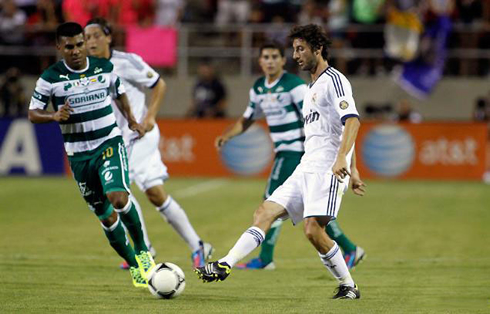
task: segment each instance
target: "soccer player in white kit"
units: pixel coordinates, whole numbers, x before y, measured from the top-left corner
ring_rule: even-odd
[[[328,222],[337,217],[343,195],[348,186],[349,178],[354,194],[364,195],[364,186],[355,167],[351,167],[355,141],[360,124],[350,84],[343,74],[328,65],[327,61],[329,41],[323,29],[317,25],[312,24],[304,26],[295,26],[290,33],[290,38],[293,42],[293,58],[303,70],[310,72],[311,80],[303,102],[303,112],[305,136],[305,152],[300,163],[293,173],[255,212],[253,226],[246,230],[226,256],[203,267],[199,267],[194,270],[204,282],[219,281],[226,279],[230,273],[233,266],[263,242],[266,233],[276,219],[290,217],[294,225],[304,219],[304,233],[318,253],[322,262],[340,284],[333,299],[360,299],[360,293],[350,274],[338,245],[330,239],[324,229]]]
[[[129,177],[131,182],[135,182],[162,216],[187,243],[192,252],[191,257],[194,267],[203,266],[206,260],[212,253],[213,249],[211,245],[202,241],[192,226],[184,210],[164,189],[163,184],[168,177],[167,168],[162,162],[159,147],[160,133],[155,119],[167,88],[162,78],[138,55],[110,49],[112,39],[110,26],[102,17],[89,20],[84,30],[89,54],[96,57],[109,59],[114,66],[114,71],[120,78],[125,86],[131,108],[137,121],[142,124],[147,133],[144,138],[140,140],[129,130],[127,122],[113,102],[114,112],[116,116],[117,122],[122,131],[124,141],[128,151],[129,167]],[[141,208],[133,196],[132,201],[137,207],[143,227],[146,243],[153,255],[157,254],[149,241],[147,230],[143,220]],[[147,108],[145,99],[145,88],[151,89],[151,99]],[[121,268],[126,269],[126,263],[122,263]]]

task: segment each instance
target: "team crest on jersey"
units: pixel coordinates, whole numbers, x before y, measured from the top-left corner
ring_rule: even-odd
[[[313,94],[311,99],[312,103],[316,105],[317,95],[315,92],[314,94]]]
[[[102,72],[102,69],[98,67],[97,66],[94,70],[94,74],[98,74],[98,73]]]
[[[148,71],[147,74],[147,78],[152,78],[154,75],[152,72]]]
[[[342,100],[339,105],[340,109],[344,110],[348,108],[349,106],[348,102],[344,100]]]
[[[278,88],[277,86],[276,92],[279,92],[277,93],[282,92],[284,91],[284,87],[283,86],[279,86]]]

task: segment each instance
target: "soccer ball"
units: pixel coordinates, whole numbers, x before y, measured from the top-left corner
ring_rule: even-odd
[[[150,273],[148,283],[148,287],[150,291],[155,297],[168,299],[177,297],[184,291],[185,285],[185,275],[181,268],[172,263],[166,262],[157,264]]]

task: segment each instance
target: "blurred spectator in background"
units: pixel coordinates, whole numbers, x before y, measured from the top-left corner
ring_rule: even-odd
[[[155,20],[155,16],[157,7],[156,1],[152,0],[132,0],[133,8],[135,12],[137,22],[140,26],[144,27],[148,27],[153,25]],[[179,17],[177,21],[181,20],[179,15]]]
[[[37,5],[37,11],[29,16],[27,23],[27,26],[30,31],[27,35],[27,39],[32,45],[40,47],[45,46],[49,46],[54,44],[54,39],[53,32],[60,21],[59,16],[60,12],[57,12],[56,7],[55,0],[38,0]],[[38,64],[40,72],[52,63],[54,62],[55,57],[45,56],[41,56]]]
[[[397,121],[400,122],[418,123],[422,122],[422,115],[413,109],[411,104],[408,99],[401,99],[398,104]]]
[[[14,0],[14,1],[18,8],[22,10],[28,16],[35,13],[37,9],[37,6],[38,0]]]
[[[87,21],[94,17],[102,17],[108,20],[113,23],[114,21],[114,14],[109,14],[112,12],[119,12],[118,6],[110,0],[62,0],[62,7],[63,17],[65,21],[72,21],[77,23],[81,25],[86,25]]]
[[[477,99],[475,107],[473,113],[473,121],[480,122],[489,122],[490,120],[490,110],[489,106],[488,99],[482,97],[478,99]]]
[[[265,32],[265,42],[276,42],[283,46],[287,46],[288,40],[289,28],[285,24],[284,18],[280,15],[275,15],[272,19],[270,24]]]
[[[353,22],[365,26],[381,24],[384,20],[384,16],[385,0],[352,0],[352,16]],[[358,33],[353,41],[353,46],[364,49],[377,48],[382,48],[384,44],[383,34],[379,31],[372,29],[369,31]],[[375,74],[377,75],[384,74],[384,69],[382,65],[381,58],[377,57],[373,57],[369,58],[362,58],[360,61],[360,65],[358,70],[358,74],[363,75]]]
[[[291,8],[290,4],[288,0],[261,0],[261,9],[263,13],[263,22],[268,23],[272,22],[276,16],[280,16],[286,23],[290,23],[294,22],[294,18],[291,13]]]
[[[249,0],[218,0],[217,10],[217,14],[215,19],[215,23],[220,26],[235,23],[240,24],[244,24],[248,22],[251,9],[251,4]]]
[[[1,11],[0,14],[0,44],[9,45],[21,45],[24,40],[24,35],[23,31],[24,27],[27,17],[25,13],[17,7],[15,1],[11,0],[3,0],[0,4]]]
[[[184,0],[156,0],[156,4],[155,19],[154,24],[158,26],[176,27],[180,22],[183,16],[185,5]]]
[[[297,23],[300,25],[313,24],[324,25],[322,8],[319,6],[315,0],[306,0],[302,6],[300,11],[297,16]],[[336,0],[332,0],[329,2],[336,2]]]
[[[21,82],[21,75],[19,69],[15,68],[9,68],[6,72],[4,77],[1,83],[0,90],[0,94],[3,110],[2,117],[14,117],[25,116],[27,111],[26,110],[27,103],[26,98],[24,94],[24,88]]]
[[[330,0],[328,4],[327,17],[327,26],[329,33],[330,38],[332,42],[332,48],[341,51],[346,45],[347,27],[349,23],[349,11],[350,9],[348,0]],[[347,73],[347,60],[344,54],[342,52],[333,58],[333,63],[338,70],[343,73]]]
[[[193,100],[192,105],[187,112],[187,116],[201,118],[222,118],[226,116],[226,91],[225,87],[217,76],[214,68],[209,62],[199,64],[198,69],[198,78],[193,90]]]
[[[476,31],[482,23],[483,13],[483,2],[488,2],[488,0],[479,1],[475,0],[458,0],[456,5],[459,20],[466,28],[458,32],[459,36],[459,48],[473,49],[477,48],[480,33]],[[474,75],[478,73],[477,64],[477,60],[473,59],[467,59],[463,57],[459,61],[459,74],[465,76],[470,75]]]
[[[423,30],[423,26],[421,18],[421,1],[417,0],[392,0],[387,2],[387,21],[384,28],[385,44],[385,51],[388,56],[402,62],[407,62],[412,60],[415,58],[418,51],[420,36]]]

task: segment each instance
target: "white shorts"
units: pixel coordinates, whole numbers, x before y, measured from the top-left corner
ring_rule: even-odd
[[[162,161],[159,149],[160,131],[156,125],[151,131],[147,133],[140,139],[133,141],[127,145],[129,165],[129,176],[130,182],[135,182],[141,191],[145,191],[150,188],[158,185],[162,185],[168,177],[167,168]]]
[[[267,200],[274,202],[284,207],[292,221],[295,224],[308,217],[315,217],[328,216],[336,218],[341,204],[342,197],[346,190],[348,185],[348,177],[341,184],[331,172],[318,173],[306,172],[302,171],[297,168],[289,178],[280,187],[279,186]]]

